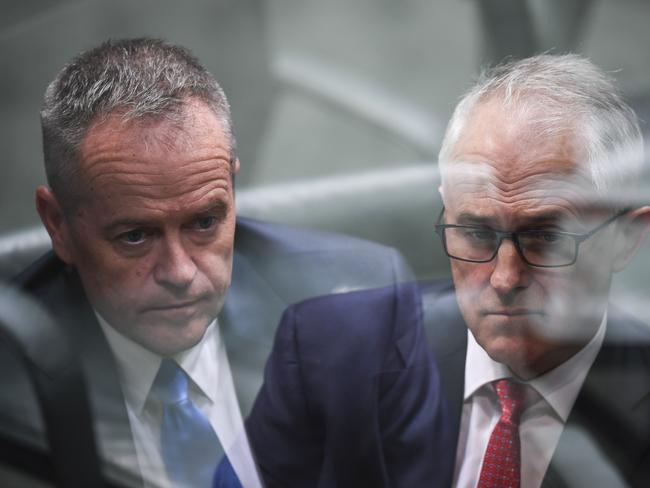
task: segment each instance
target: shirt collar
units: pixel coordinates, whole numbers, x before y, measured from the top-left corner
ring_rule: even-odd
[[[126,400],[137,415],[141,414],[158,371],[162,360],[161,356],[150,351],[119,332],[114,328],[100,315],[95,311],[98,320],[116,360],[120,383]],[[218,388],[218,371],[214,370],[219,366],[217,359],[219,352],[224,354],[216,318],[209,326],[201,340],[193,347],[177,354],[172,357],[186,373],[192,381],[210,401],[214,402]]]
[[[586,376],[602,345],[606,329],[607,313],[605,313],[597,331],[587,345],[562,364],[542,375],[527,382],[551,407],[565,423]],[[468,342],[465,367],[464,400],[467,400],[482,387],[497,380],[515,376],[506,365],[494,361],[476,341],[473,335],[468,328]]]

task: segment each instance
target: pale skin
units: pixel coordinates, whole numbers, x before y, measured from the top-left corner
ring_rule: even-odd
[[[219,120],[207,106],[198,101],[186,100],[181,123],[148,119],[125,122],[117,113],[91,126],[80,148],[80,179],[85,190],[71,216],[65,214],[50,188],[41,185],[36,192],[37,209],[51,237],[54,250],[61,259],[77,269],[90,304],[113,328],[158,355],[169,356],[192,347],[199,341],[220,310],[230,283],[235,223],[235,211],[232,174],[240,167],[238,160],[231,166],[230,143]]]
[[[650,208],[642,207],[631,211],[581,244],[577,263],[564,268],[546,269],[529,267],[519,256],[512,241],[507,239],[503,241],[494,260],[487,263],[470,263],[451,259],[451,267],[460,309],[471,333],[492,359],[506,365],[520,378],[529,379],[540,375],[564,362],[589,342],[596,332],[606,309],[612,275],[626,267],[649,230]],[[445,207],[445,223],[467,225],[484,225],[494,229],[507,231],[542,229],[586,233],[610,216],[606,211],[593,208],[585,198],[585,191],[591,184],[586,174],[579,169],[577,153],[572,146],[573,138],[570,133],[540,139],[523,120],[504,110],[500,101],[488,100],[475,108],[455,148],[451,171],[444,176],[441,191]],[[454,173],[452,166],[461,162],[462,171]]]

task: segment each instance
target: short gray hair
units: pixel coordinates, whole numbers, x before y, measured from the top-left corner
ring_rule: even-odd
[[[461,98],[448,124],[439,155],[439,161],[442,167],[453,158],[455,147],[477,104],[494,99],[500,100],[510,109],[527,111],[534,108],[532,123],[542,138],[569,130],[579,143],[584,152],[584,160],[597,193],[601,194],[613,187],[621,188],[625,182],[637,177],[643,169],[643,141],[636,114],[624,101],[613,79],[584,57],[573,54],[558,55],[542,54],[527,59],[511,61],[483,72],[474,86]]]
[[[79,167],[79,149],[91,124],[117,111],[126,120],[152,117],[173,120],[180,116],[184,105],[191,98],[199,100],[211,108],[220,121],[225,134],[230,140],[231,164],[234,164],[236,144],[233,132],[229,104],[223,91],[215,79],[187,49],[157,39],[139,38],[103,42],[99,47],[81,53],[63,68],[47,87],[41,112],[41,120],[45,166],[48,182],[66,213],[75,209],[80,189],[77,174]]]

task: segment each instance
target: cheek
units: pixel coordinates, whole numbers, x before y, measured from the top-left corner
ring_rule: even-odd
[[[203,278],[212,286],[210,287],[216,291],[221,292],[230,285],[232,266],[232,246],[220,244],[212,246],[208,249],[202,249],[193,256]]]
[[[587,307],[591,307],[603,301],[607,301],[612,272],[610,264],[611,260],[607,251],[595,257],[590,253],[584,253],[579,256],[575,266],[538,273],[538,280],[553,300],[563,302],[570,302],[569,308],[576,309]]]
[[[478,308],[478,298],[482,291],[489,285],[490,273],[491,267],[487,264],[467,263],[455,260],[453,260],[451,264],[452,277],[455,285],[456,295],[464,315]]]
[[[584,344],[591,338],[599,325],[606,308],[609,285],[607,276],[595,275],[592,269],[585,269],[578,266],[573,269],[559,270],[538,277],[538,282],[544,290],[543,304],[547,315],[544,320],[541,328],[536,329],[537,335],[553,343],[571,343]]]
[[[109,246],[100,243],[93,246],[93,252],[79,253],[79,259],[76,265],[83,282],[84,286],[92,301],[101,303],[111,308],[118,308],[123,307],[125,312],[129,307],[129,303],[146,292],[146,283],[149,272],[149,264],[144,260],[125,259],[117,255]]]
[[[574,315],[579,315],[580,321],[591,320],[600,320],[606,308],[608,300],[611,281],[611,273],[604,264],[607,261],[603,260],[603,266],[592,266],[591,264],[581,263],[577,269],[571,284],[566,286],[565,294],[571,300],[570,309]]]
[[[456,298],[463,318],[467,326],[473,333],[479,342],[481,343],[480,311],[479,302],[480,290],[485,287],[486,279],[490,280],[484,276],[485,272],[480,269],[483,265],[478,264],[464,263],[459,261],[453,260],[451,264],[452,275],[456,292]]]
[[[232,268],[232,256],[230,253],[226,256],[217,254],[209,257],[204,261],[206,264],[202,266],[204,273],[215,288],[219,290],[226,288],[230,285]]]
[[[147,267],[141,263],[125,262],[118,259],[109,259],[102,264],[106,265],[102,268],[98,267],[94,279],[96,292],[102,294],[99,298],[113,308],[123,308],[125,312],[130,308],[130,304],[148,295],[147,278],[148,274]]]

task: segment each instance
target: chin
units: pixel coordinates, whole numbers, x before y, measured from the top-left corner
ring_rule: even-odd
[[[512,363],[517,364],[521,362],[521,352],[515,344],[510,345],[502,344],[500,340],[498,345],[490,343],[487,347],[484,347],[490,358],[497,362],[510,366]]]
[[[519,377],[523,379],[531,379],[544,373],[552,368],[553,364],[548,364],[550,359],[549,352],[546,348],[536,342],[519,338],[508,337],[508,338],[496,340],[485,350],[492,359],[509,367],[509,369]]]
[[[137,342],[147,349],[161,356],[171,356],[190,349],[199,343],[205,334],[212,320],[204,320],[196,319],[181,327],[160,325],[147,328],[144,332],[153,332],[153,334],[142,334]]]
[[[515,335],[509,335],[490,338],[483,340],[476,339],[480,345],[494,361],[504,364],[514,371],[523,369],[527,369],[527,365],[534,363],[534,354],[531,348],[530,341]]]

